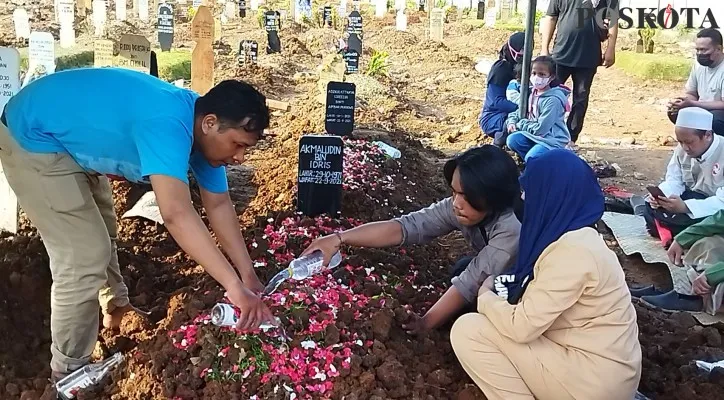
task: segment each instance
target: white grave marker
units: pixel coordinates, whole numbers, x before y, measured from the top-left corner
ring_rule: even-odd
[[[58,21],[61,25],[65,22],[70,23],[71,27],[74,21],[75,5],[73,0],[58,0]]]
[[[400,9],[397,11],[396,18],[396,29],[399,31],[406,31],[407,27],[407,17],[404,11],[405,10]]]
[[[439,8],[434,8],[430,14],[430,39],[434,41],[443,41],[443,33],[444,15],[444,11]]]
[[[19,90],[20,84],[19,78],[20,66],[20,55],[16,49],[4,47],[0,47],[0,109],[3,109],[10,98]],[[6,230],[13,233],[17,233],[18,223],[18,203],[15,195],[6,179],[0,164],[0,230]]]
[[[121,21],[125,21],[127,18],[127,7],[126,0],[116,0],[115,6],[116,14],[116,20]]]
[[[134,35],[126,34],[121,37],[119,41],[119,51],[118,66],[143,72],[148,73],[150,72],[150,62],[151,52],[149,40],[141,35]]]
[[[73,25],[71,21],[63,20],[61,16],[60,30],[59,35],[59,43],[61,48],[69,48],[75,46],[75,31]]]
[[[27,12],[24,8],[16,8],[13,13],[13,18],[15,29],[15,34],[18,39],[22,38],[27,39],[30,37],[30,27],[29,20]]]
[[[375,17],[378,18],[383,18],[387,11],[387,4],[386,0],[376,0],[375,3]]]
[[[224,9],[225,13],[224,14],[227,20],[227,21],[231,21],[235,20],[237,16],[239,11],[238,6],[235,1],[229,1],[225,3]]]
[[[113,66],[113,43],[111,40],[99,39],[94,42],[94,67],[109,67]]]
[[[92,4],[93,14],[93,22],[96,36],[102,36],[107,18],[106,3],[104,0],[93,0]]]
[[[338,9],[338,13],[341,18],[346,18],[348,13],[347,12],[347,1],[345,0],[341,0]]]
[[[398,10],[405,10],[406,8],[406,1],[404,0],[395,0],[395,9]]]
[[[489,28],[493,28],[495,25],[498,11],[497,7],[494,7],[487,10],[486,9],[485,20],[485,26]]]
[[[51,33],[47,32],[32,32],[29,39],[28,62],[29,67],[21,86],[24,86],[38,78],[55,72],[55,54],[54,39]]]
[[[148,22],[149,20],[149,0],[138,0],[138,15],[140,20],[144,22]]]
[[[251,10],[255,11],[258,10],[259,6],[259,0],[251,0],[250,3]]]

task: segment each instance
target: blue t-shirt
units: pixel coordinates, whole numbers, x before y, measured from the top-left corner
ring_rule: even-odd
[[[199,94],[180,88],[147,74],[120,68],[84,68],[59,72],[41,78],[29,84],[12,97],[5,108],[7,125],[13,137],[24,150],[34,153],[69,153],[84,170],[102,174],[120,176],[132,182],[149,183],[149,175],[163,175],[176,178],[188,184],[189,167],[201,187],[210,192],[222,193],[228,190],[225,167],[213,167],[199,151],[193,151],[194,104]]]

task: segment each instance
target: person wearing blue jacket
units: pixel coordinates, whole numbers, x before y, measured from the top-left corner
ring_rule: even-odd
[[[518,110],[518,104],[509,100],[505,95],[509,84],[515,77],[514,69],[522,60],[525,36],[523,32],[515,32],[501,49],[499,55],[499,60],[494,63],[488,75],[486,94],[482,111],[479,118],[479,125],[484,134],[494,139],[494,144],[499,147],[505,146],[505,138],[507,134],[505,123],[509,113]]]
[[[570,134],[565,122],[565,113],[569,106],[568,98],[570,90],[560,85],[555,76],[555,63],[550,56],[540,56],[533,61],[530,80],[533,87],[529,104],[528,118],[519,119],[517,113],[510,114],[506,122],[507,130],[510,134],[507,138],[507,146],[527,162],[532,158],[540,155],[549,150],[559,148],[565,148],[570,141]]]

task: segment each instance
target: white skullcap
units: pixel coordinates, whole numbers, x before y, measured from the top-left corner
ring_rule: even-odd
[[[679,127],[708,131],[712,130],[713,118],[713,114],[705,109],[698,107],[687,107],[679,110],[676,121],[676,126]]]

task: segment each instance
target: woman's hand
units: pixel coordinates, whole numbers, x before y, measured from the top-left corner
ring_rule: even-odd
[[[319,238],[312,242],[304,251],[300,256],[304,256],[312,253],[316,251],[321,251],[323,255],[323,264],[326,268],[329,264],[333,255],[338,251],[343,243],[342,234],[340,233],[337,233]]]
[[[692,287],[694,294],[702,296],[707,295],[711,292],[711,288],[706,277],[705,273],[701,273],[692,283]]]

